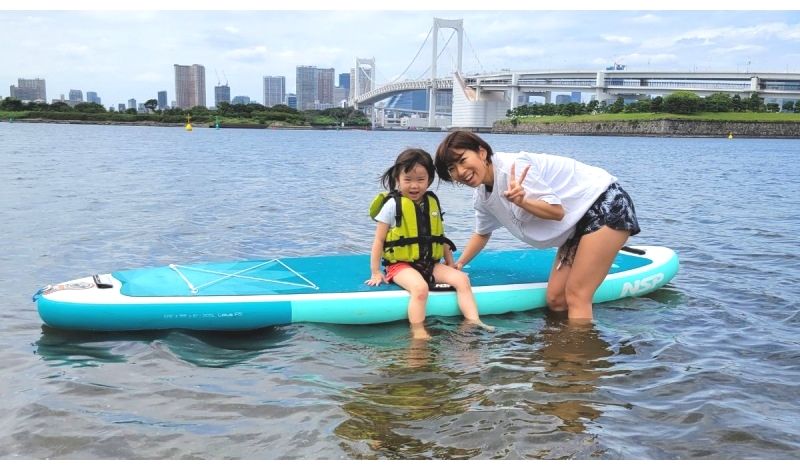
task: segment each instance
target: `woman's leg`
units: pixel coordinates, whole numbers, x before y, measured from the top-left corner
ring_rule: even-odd
[[[419,272],[409,266],[409,267],[401,270],[394,275],[392,281],[410,293],[410,297],[408,307],[408,316],[409,322],[413,325],[424,323],[426,312],[426,306],[429,290],[427,284]]]
[[[557,252],[548,280],[546,295],[546,300],[548,308],[553,312],[567,312],[567,305],[565,293],[565,287],[572,267],[560,263],[560,249],[558,254]]]
[[[607,226],[603,226],[599,230],[582,236],[572,265],[567,278],[564,291],[568,310],[568,318],[573,319],[581,318],[592,319],[592,299],[595,292],[606,276],[618,252],[624,245],[629,237],[629,231],[613,229]]]

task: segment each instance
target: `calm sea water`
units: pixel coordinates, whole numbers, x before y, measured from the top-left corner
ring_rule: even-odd
[[[682,269],[670,285],[649,296],[596,306],[594,325],[580,328],[545,316],[541,310],[485,318],[498,329],[494,334],[461,329],[458,318],[428,320],[432,341],[413,344],[405,322],[363,327],[303,324],[232,334],[173,331],[121,334],[64,332],[42,326],[30,297],[42,285],[115,270],[172,263],[368,251],[374,228],[366,213],[379,176],[403,148],[419,145],[432,151],[445,134],[404,132],[224,130],[0,123],[0,404],[0,458],[105,458],[400,459],[420,458],[533,459],[800,459],[800,221],[800,140],[638,138],[486,135],[496,151],[530,150],[568,155],[614,172],[634,198],[643,231],[633,242],[670,246],[680,254]],[[436,189],[447,212],[448,234],[461,245],[472,227],[469,190],[442,184]],[[508,233],[498,232],[488,248],[521,247]]]

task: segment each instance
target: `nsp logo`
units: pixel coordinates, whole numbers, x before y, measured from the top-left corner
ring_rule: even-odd
[[[631,295],[636,295],[654,289],[664,278],[664,273],[658,273],[651,276],[631,282],[625,282],[621,292],[621,297],[625,297]]]

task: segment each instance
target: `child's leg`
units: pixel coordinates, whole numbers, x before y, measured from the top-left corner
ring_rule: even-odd
[[[403,269],[396,273],[392,279],[395,283],[409,292],[410,296],[408,307],[408,315],[409,321],[412,325],[424,323],[426,311],[426,306],[429,290],[427,282],[422,277],[414,268],[410,267]]]
[[[435,281],[449,284],[456,289],[457,297],[459,308],[467,322],[477,325],[488,331],[494,331],[494,327],[485,324],[480,320],[477,306],[468,275],[464,272],[440,263],[435,265],[434,270]]]
[[[470,280],[467,274],[444,264],[439,263],[434,266],[433,274],[436,282],[448,284],[456,289],[459,308],[465,318],[474,323],[480,322],[476,301],[472,292]]]

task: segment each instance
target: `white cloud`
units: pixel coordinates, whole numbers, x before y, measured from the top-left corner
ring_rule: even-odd
[[[750,53],[754,53],[763,52],[768,49],[764,47],[759,45],[736,45],[731,47],[727,47],[715,48],[711,52],[715,54],[727,54]]]
[[[90,55],[90,47],[83,44],[71,43],[62,43],[55,46],[55,50],[59,53],[64,55],[71,56],[85,57]]]
[[[642,16],[633,17],[628,20],[633,23],[648,24],[656,23],[661,21],[661,17],[651,14],[640,15]]]
[[[235,49],[224,54],[224,57],[232,60],[249,62],[259,60],[265,60],[268,55],[268,49],[264,46],[252,46],[254,47]]]
[[[540,48],[525,47],[517,46],[503,46],[505,47],[495,48],[486,51],[486,55],[490,57],[497,56],[501,56],[507,58],[518,58],[539,57],[544,55],[545,51]]]
[[[644,47],[659,48],[668,47],[682,43],[700,43],[706,45],[716,44],[725,40],[762,40],[772,38],[777,38],[785,40],[800,40],[800,24],[792,26],[780,22],[764,23],[752,26],[738,27],[700,28],[677,34],[671,37],[654,38],[645,42]]]
[[[624,64],[628,66],[637,65],[653,65],[673,63],[679,61],[679,57],[674,54],[663,53],[659,54],[651,54],[631,53],[619,57],[615,62]]]
[[[625,36],[609,35],[601,35],[602,39],[603,39],[608,42],[626,44],[633,42],[633,39],[629,37]]]
[[[153,83],[157,83],[165,80],[165,77],[158,73],[148,72],[144,73],[137,74],[132,77],[133,80],[138,82]]]

